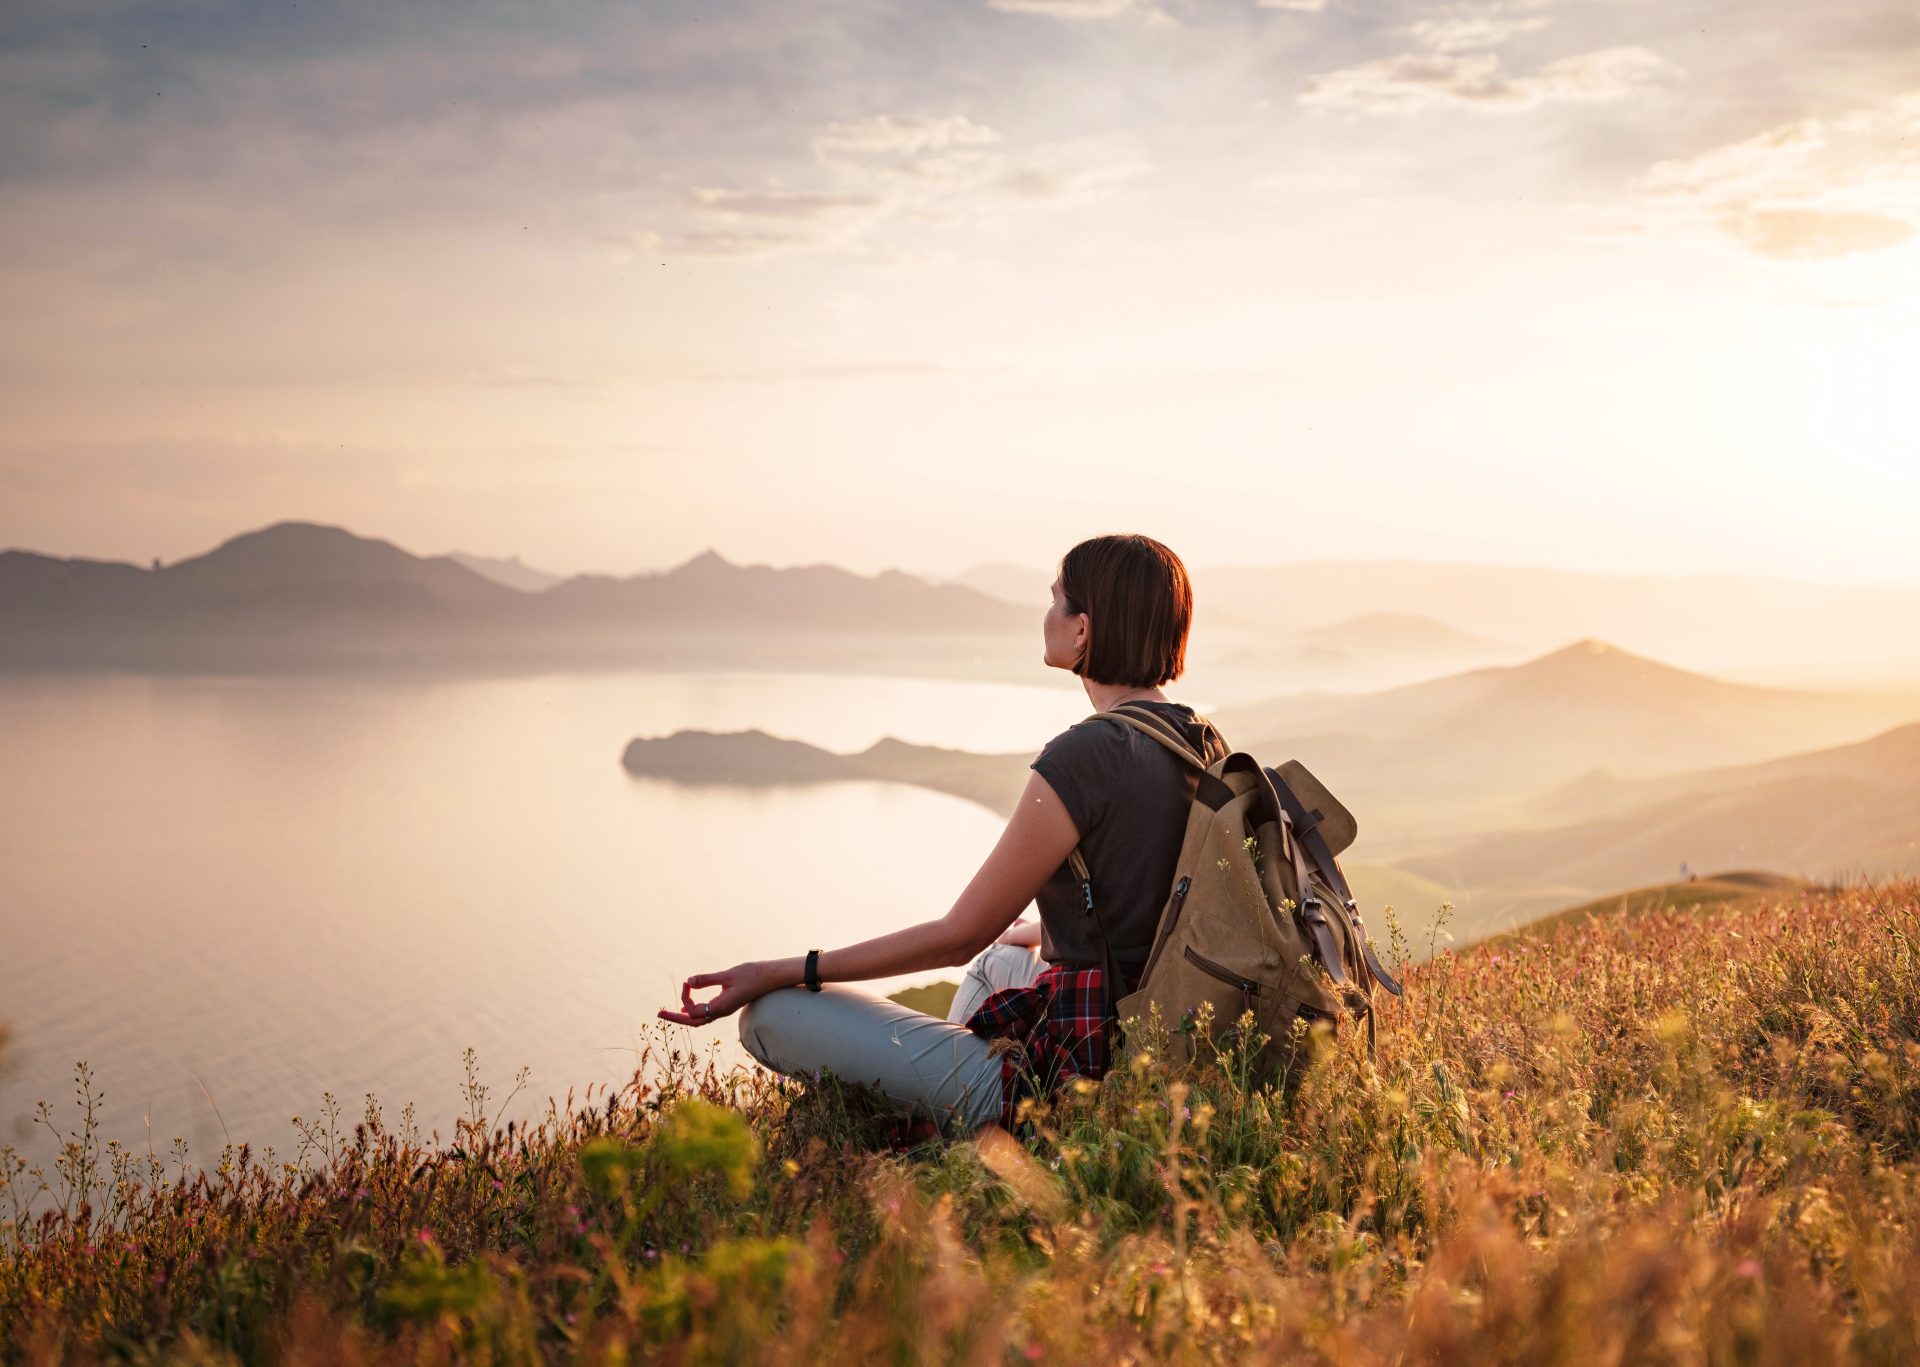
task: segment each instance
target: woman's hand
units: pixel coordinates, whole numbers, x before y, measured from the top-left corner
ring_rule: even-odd
[[[697,974],[685,980],[682,989],[682,1010],[663,1008],[657,1014],[662,1019],[690,1026],[705,1025],[729,1015],[769,992],[792,983],[784,980],[777,964],[755,961],[737,965],[717,973]],[[692,993],[694,988],[720,986],[721,992],[710,1000],[695,1002]]]
[[[1038,948],[1042,941],[1040,925],[1036,922],[1028,922],[1023,919],[1015,922],[995,940],[993,944],[1030,948]]]

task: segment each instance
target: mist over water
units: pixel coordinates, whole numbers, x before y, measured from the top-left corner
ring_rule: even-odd
[[[63,1128],[75,1127],[73,1064],[86,1059],[105,1098],[103,1138],[157,1151],[185,1136],[195,1162],[213,1162],[225,1136],[290,1157],[298,1138],[289,1117],[313,1118],[331,1090],[349,1127],[372,1091],[393,1124],[411,1099],[423,1133],[461,1112],[462,1050],[472,1045],[497,1105],[523,1064],[533,1077],[506,1115],[534,1116],[569,1088],[630,1079],[640,1032],[688,973],[865,938],[947,910],[990,849],[1004,822],[971,802],[904,785],[861,782],[759,789],[695,788],[628,776],[618,761],[627,739],[688,728],[765,731],[849,752],[884,737],[988,751],[1031,750],[1090,710],[1078,686],[1056,688],[817,675],[547,675],[480,682],[108,678],[0,679],[0,1016],[15,1032],[0,1078],[0,1138],[36,1161],[51,1161],[54,1139],[30,1118],[42,1098]],[[693,1038],[741,1059],[731,1021]]]

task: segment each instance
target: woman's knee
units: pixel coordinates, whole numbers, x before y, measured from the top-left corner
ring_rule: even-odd
[[[766,1013],[762,1006],[764,998],[745,1004],[738,1013],[737,1029],[740,1042],[750,1055],[763,1066],[771,1067],[766,1046],[763,1041]]]
[[[825,1004],[824,995],[789,986],[769,993],[743,1006],[739,1013],[738,1030],[740,1041],[749,1054],[764,1066],[781,1072],[789,1066],[797,1053],[804,1054],[803,1040],[810,1013],[817,1017]]]

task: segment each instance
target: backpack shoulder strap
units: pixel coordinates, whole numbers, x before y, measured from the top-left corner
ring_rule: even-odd
[[[1123,702],[1119,708],[1094,714],[1094,717],[1118,720],[1151,737],[1188,764],[1203,771],[1210,767],[1206,760],[1165,720],[1146,710],[1122,711],[1129,706]]]

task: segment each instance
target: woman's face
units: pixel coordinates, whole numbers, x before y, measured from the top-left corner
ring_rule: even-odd
[[[1065,595],[1057,576],[1051,586],[1051,601],[1043,621],[1043,662],[1048,666],[1071,670],[1087,643],[1090,617],[1085,613],[1068,614]]]

